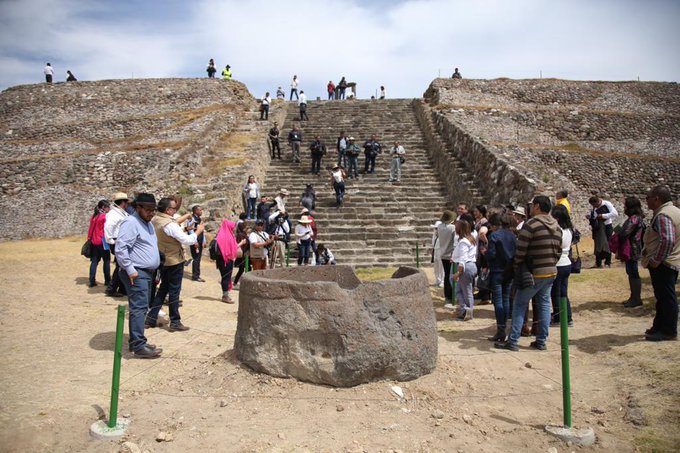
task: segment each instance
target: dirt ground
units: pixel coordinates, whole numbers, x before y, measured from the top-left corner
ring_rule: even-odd
[[[273,451],[376,452],[449,451],[467,452],[548,451],[552,446],[558,451],[680,451],[680,342],[649,343],[643,340],[643,331],[651,325],[653,296],[647,274],[643,270],[645,306],[630,310],[622,308],[627,286],[624,268],[589,270],[571,278],[570,293],[576,326],[569,328],[574,426],[592,426],[598,438],[596,445],[588,448],[567,445],[543,432],[545,424],[562,424],[562,402],[559,331],[552,328],[546,353],[528,349],[529,338],[522,338],[520,353],[495,350],[486,337],[493,333],[494,317],[491,305],[477,307],[473,321],[459,322],[443,309],[440,289],[433,290],[439,330],[439,361],[434,373],[409,382],[380,382],[340,389],[259,375],[240,365],[234,357],[233,346],[238,306],[221,304],[217,271],[206,257],[203,267],[206,284],[184,280],[182,316],[191,331],[171,333],[159,328],[146,331],[150,341],[164,348],[163,359],[152,361],[133,359],[125,349],[122,366],[119,414],[132,420],[125,439],[115,442],[96,441],[88,435],[89,426],[109,411],[116,305],[127,301],[103,296],[104,287],[87,288],[88,262],[78,254],[83,238],[0,243],[0,451],[119,451],[122,441],[134,442],[143,451]],[[389,390],[399,384],[406,398],[400,402]],[[170,441],[156,442],[160,431],[170,434]]]

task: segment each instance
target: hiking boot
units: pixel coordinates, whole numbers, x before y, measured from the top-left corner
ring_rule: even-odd
[[[657,331],[657,332],[650,333],[645,335],[645,340],[650,341],[658,342],[661,341],[673,341],[677,340],[677,335],[668,335]]]
[[[543,351],[547,350],[547,346],[545,344],[539,343],[537,342],[539,341],[533,341],[529,344],[531,348]]]
[[[186,331],[190,330],[190,328],[184,325],[179,321],[178,322],[170,323],[168,329],[170,332],[181,331]]]
[[[146,343],[145,347],[146,346],[147,346],[152,349],[157,349],[156,345],[150,343]],[[129,351],[132,352],[133,352],[132,346],[129,346]]]
[[[147,343],[143,348],[133,353],[135,358],[141,358],[146,359],[157,358],[161,356],[162,350],[161,348],[152,348]]]
[[[494,343],[494,347],[497,349],[503,349],[516,352],[520,350],[518,346],[513,344],[509,341],[498,341]]]
[[[506,337],[505,328],[506,327],[497,327],[497,329],[495,335],[487,338],[489,341],[500,342],[505,342]]]
[[[630,301],[623,304],[624,308],[632,308],[636,307],[644,305],[642,304],[644,303],[640,300],[630,300]]]

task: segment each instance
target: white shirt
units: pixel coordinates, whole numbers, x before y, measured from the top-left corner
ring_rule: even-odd
[[[301,93],[299,97],[299,100],[298,105],[302,104],[306,104],[307,103],[306,96],[304,93]]]
[[[283,90],[279,89],[277,91],[276,97],[277,95],[277,99],[285,99],[285,94]]]
[[[294,78],[291,83],[291,88],[297,88],[297,87],[299,83],[299,79],[295,78]]]
[[[110,211],[106,215],[106,219],[104,229],[105,239],[108,244],[115,244],[115,239],[118,237],[120,226],[125,219],[129,216],[127,212],[116,205],[112,203]]]
[[[298,244],[303,240],[307,240],[312,238],[312,234],[313,232],[311,226],[308,224],[298,224],[295,228],[295,232],[297,239]]]
[[[52,67],[50,66],[46,66],[44,69],[44,74],[47,75],[53,75],[54,71]]]
[[[280,237],[286,236],[290,231],[290,227],[288,221],[285,221],[280,224],[278,224],[274,232],[274,234]],[[272,222],[279,214],[280,213],[276,212],[269,217],[269,221]]]
[[[403,146],[401,145],[397,146],[393,146],[391,149],[391,153],[390,154],[395,158],[405,154],[405,150]]]
[[[381,89],[383,90],[380,90],[380,96],[384,98],[385,96],[386,98],[386,93],[385,89]]]
[[[256,248],[253,244],[259,243],[263,243],[269,239],[269,235],[263,231],[261,232],[253,231],[248,237],[250,244],[250,256],[253,258],[267,258],[268,251],[266,247]]]
[[[276,204],[279,211],[287,212],[285,206],[285,202],[284,198],[279,195],[275,198],[275,200]]]
[[[452,257],[452,261],[459,264],[465,265],[465,263],[476,262],[477,250],[476,241],[474,246],[467,238],[461,238],[454,249]]]
[[[265,105],[269,105],[271,102],[271,97],[267,96],[263,96],[262,100],[262,104]]]
[[[340,170],[334,171],[332,172],[332,176],[334,180],[334,181],[338,183],[343,181],[342,170],[338,169]]]
[[[249,183],[248,186],[248,197],[251,198],[258,198],[259,191],[259,187],[257,183]]]
[[[608,208],[609,212],[602,214],[604,221],[604,225],[611,225],[613,221],[618,217],[618,213],[612,204],[612,203],[606,200],[601,200],[601,204]],[[595,208],[590,212],[594,215]]]
[[[179,224],[175,222],[170,222],[162,229],[167,236],[171,237],[179,242],[184,246],[188,246],[196,244],[197,240],[197,236],[192,232],[188,234],[184,232]]]
[[[568,255],[571,248],[573,233],[571,229],[561,229],[562,233],[562,252],[560,257],[556,265],[558,267],[569,266],[572,264],[570,259]]]
[[[347,146],[347,139],[343,137],[344,138],[341,138],[339,142],[339,146],[340,150],[345,150]]]

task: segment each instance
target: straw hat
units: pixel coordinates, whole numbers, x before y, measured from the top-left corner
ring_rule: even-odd
[[[122,192],[118,192],[113,195],[112,200],[113,201],[125,200],[129,201],[130,200],[127,194]]]
[[[308,224],[312,223],[312,221],[308,216],[304,215],[298,220],[299,223],[304,224]]]
[[[441,222],[445,224],[449,224],[453,222],[456,218],[456,214],[453,212],[449,210],[445,210],[441,218]]]
[[[289,191],[286,189],[281,188],[279,192],[280,194],[285,196],[289,195]]]
[[[430,225],[430,229],[431,228],[435,229],[441,224],[443,223],[439,220],[437,221],[433,224]]]
[[[526,212],[524,207],[520,206],[513,210],[512,212],[515,214],[522,215],[520,216],[526,217]]]

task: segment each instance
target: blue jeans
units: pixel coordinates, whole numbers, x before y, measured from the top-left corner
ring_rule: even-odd
[[[334,182],[333,186],[335,191],[336,197],[336,207],[337,207],[341,206],[344,200],[345,189],[345,185],[344,181],[340,181],[342,182]]]
[[[351,177],[357,178],[358,176],[358,157],[356,156],[349,156],[347,157],[348,161],[348,169],[347,173],[349,178],[353,178]]]
[[[156,324],[159,312],[163,304],[165,298],[169,293],[169,314],[171,324],[179,322],[181,320],[179,312],[179,297],[181,289],[184,269],[184,264],[180,263],[173,266],[163,266],[161,269],[161,281],[160,286],[147,315],[147,322],[150,324]]]
[[[374,173],[375,162],[376,160],[376,155],[372,155],[367,153],[365,153],[365,167],[364,172],[367,173]]]
[[[152,272],[142,269],[137,269],[138,276],[132,285],[128,276],[125,270],[121,268],[119,272],[120,279],[127,292],[129,308],[129,345],[133,352],[139,351],[146,345],[147,340],[144,334],[144,328],[145,316],[149,307],[153,281]]]
[[[249,198],[251,197],[247,198],[247,219],[256,219],[257,217],[256,212],[257,198]]]
[[[299,100],[298,93],[297,89],[295,88],[291,88],[290,95],[290,99],[292,102],[293,94],[295,94],[296,100]]]
[[[309,264],[309,260],[311,244],[311,238],[306,240],[302,240],[298,245],[298,265],[302,265],[303,259],[305,264]]]
[[[625,266],[626,272],[629,278],[632,279],[640,279],[638,264],[638,260],[630,260],[625,262]]]
[[[526,311],[532,298],[536,297],[538,313],[534,313],[534,317],[538,316],[538,330],[536,342],[540,345],[544,345],[548,336],[550,313],[550,292],[555,277],[548,277],[550,278],[535,279],[535,284],[530,287],[522,289],[518,289],[514,299],[514,303],[512,321],[512,329],[508,340],[512,345],[517,345],[520,337]]]
[[[94,284],[96,280],[96,271],[100,260],[104,261],[102,263],[105,282],[107,286],[110,284],[111,278],[110,266],[111,262],[110,254],[109,250],[104,250],[103,245],[94,246],[93,244],[89,276],[89,283]]]
[[[653,324],[652,329],[665,335],[677,336],[678,310],[678,302],[675,288],[677,283],[678,275],[678,271],[672,269],[664,264],[660,264],[657,268],[649,268],[650,275],[654,293],[656,300],[656,312]]]
[[[502,328],[506,328],[506,323],[510,313],[510,297],[511,281],[503,282],[503,271],[490,271],[490,283],[497,327]]]
[[[346,154],[344,150],[340,150],[338,154],[338,158],[337,165],[342,167],[345,168],[347,167],[347,158]]]
[[[570,323],[572,320],[572,312],[570,302],[568,298],[568,281],[571,271],[571,265],[557,267],[557,275],[551,289],[551,298],[553,310],[552,315],[552,322],[560,323],[560,300],[563,296],[567,298],[567,318]]]
[[[195,245],[191,245],[190,247],[192,259],[192,279],[196,280],[200,278],[201,270],[200,268],[203,249],[202,243],[199,243],[197,251]]]
[[[473,309],[474,307],[474,298],[473,296],[474,280],[477,273],[477,268],[474,262],[464,263],[464,270],[457,283],[456,290],[457,301],[460,309],[468,308]]]

